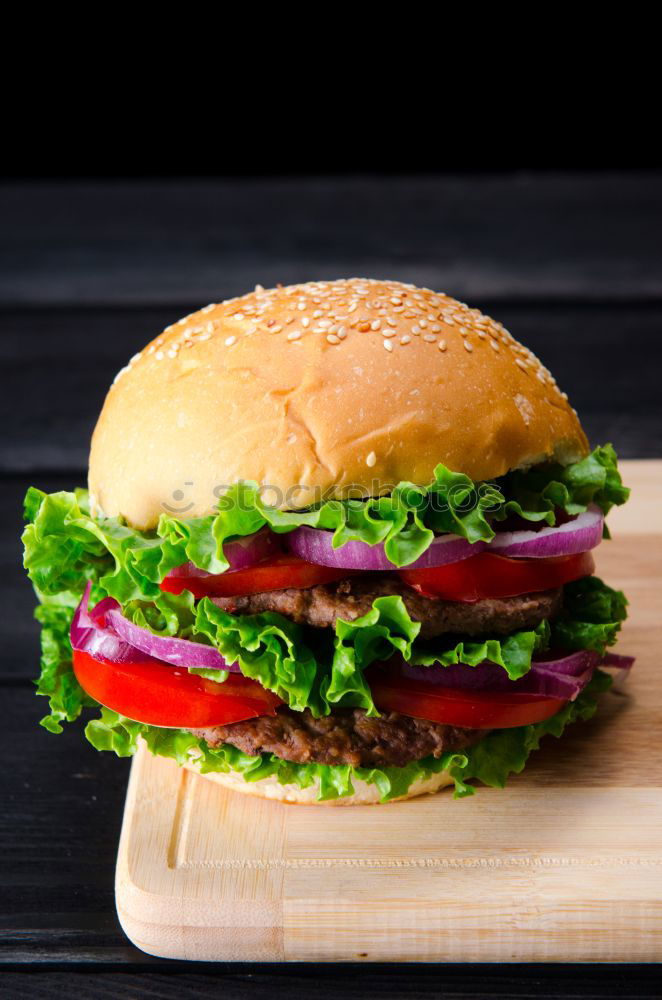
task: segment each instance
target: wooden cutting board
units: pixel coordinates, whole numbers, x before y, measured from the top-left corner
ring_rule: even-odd
[[[629,595],[632,610],[618,649],[637,656],[637,664],[622,693],[605,695],[597,717],[572,728],[559,743],[552,737],[504,791],[480,788],[472,798],[454,801],[448,791],[402,803],[346,809],[289,806],[229,792],[163,759],[140,752],[133,763],[119,851],[116,882],[117,909],[124,931],[139,948],[154,955],[183,959],[255,961],[651,961],[662,957],[662,461],[623,462],[625,481],[634,488],[630,504],[609,516],[614,540],[597,550],[598,572]]]

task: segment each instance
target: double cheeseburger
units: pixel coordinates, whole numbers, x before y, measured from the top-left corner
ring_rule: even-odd
[[[632,660],[607,653],[625,616],[626,599],[595,576],[592,551],[606,535],[604,514],[627,499],[611,445],[590,449],[576,414],[546,368],[496,321],[443,294],[392,281],[351,279],[264,289],[198,311],[169,327],[122,369],[108,394],[92,440],[88,489],[49,494],[31,488],[26,496],[25,565],[38,595],[43,651],[38,693],[50,698],[50,713],[41,723],[54,733],[91,708],[85,734],[95,748],[130,756],[143,740],[148,748],[233,789],[287,802],[386,803],[454,784],[456,796],[472,793],[472,779],[500,788],[547,733],[559,737],[569,723],[588,718],[611,680],[608,668],[628,669]]]

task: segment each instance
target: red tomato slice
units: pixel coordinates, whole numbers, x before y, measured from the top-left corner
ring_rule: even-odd
[[[230,674],[226,682],[218,683],[156,661],[117,664],[96,659],[87,653],[74,650],[73,655],[74,672],[80,684],[89,695],[105,706],[132,720],[162,727],[195,728],[226,724],[264,715],[274,715],[282,700],[255,681],[238,674]]]
[[[591,552],[541,559],[518,559],[487,552],[483,552],[464,560],[437,568],[399,571],[400,577],[409,585],[425,596],[461,602],[473,602],[484,598],[508,597],[550,589],[592,574],[595,568]]]
[[[542,721],[557,713],[567,703],[562,699],[542,697],[522,692],[492,692],[443,687],[404,677],[382,667],[375,667],[369,673],[369,682],[375,703],[380,710],[393,711],[406,715],[431,721],[467,728],[485,729],[518,727]]]
[[[256,564],[248,568],[205,577],[168,576],[160,585],[162,590],[177,594],[186,589],[192,592],[197,599],[206,596],[240,596],[290,588],[304,589],[342,579],[353,574],[350,570],[319,566],[292,555],[282,555]]]

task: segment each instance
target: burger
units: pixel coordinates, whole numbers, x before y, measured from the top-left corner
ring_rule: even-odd
[[[91,709],[85,732],[93,747],[127,757],[142,745],[234,790],[294,803],[386,803],[453,785],[457,797],[473,793],[473,781],[500,788],[548,735],[560,737],[569,724],[591,717],[614,669],[629,670],[632,660],[609,653],[626,613],[626,598],[594,575],[593,550],[607,534],[604,515],[627,498],[610,444],[590,449],[576,413],[548,370],[499,323],[446,295],[394,281],[351,279],[263,289],[200,310],[170,326],[121,370],[109,392],[92,438],[88,490],[47,494],[33,487],[26,496],[25,565],[38,596],[43,650],[37,692],[50,698],[50,711],[41,724],[54,733]]]

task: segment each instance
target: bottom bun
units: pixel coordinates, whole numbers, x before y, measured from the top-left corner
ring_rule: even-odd
[[[385,803],[379,801],[380,794],[378,786],[353,777],[354,795],[320,801],[317,797],[319,793],[319,780],[304,789],[295,784],[280,784],[274,775],[248,783],[239,772],[226,773],[218,772],[201,773],[195,760],[183,766],[204,778],[210,780],[240,793],[291,804],[332,806],[371,805],[385,805],[424,794],[431,794],[446,786],[453,784],[453,778],[445,772],[418,779],[411,785],[406,795],[392,799]]]

